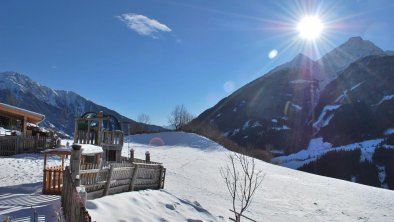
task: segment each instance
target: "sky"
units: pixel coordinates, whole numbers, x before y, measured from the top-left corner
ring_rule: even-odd
[[[152,124],[167,125],[169,115],[176,105],[183,104],[195,117],[247,83],[265,74],[274,67],[290,60],[300,52],[316,59],[353,36],[360,36],[371,41],[384,50],[393,50],[394,25],[394,1],[388,0],[293,1],[281,0],[215,0],[168,0],[164,1],[148,0],[141,1],[125,0],[114,1],[102,0],[68,1],[50,0],[31,1],[13,0],[0,0],[0,71],[15,71],[26,75],[38,82],[51,88],[73,91],[90,100],[112,109],[134,120],[142,113],[149,114]],[[317,16],[325,26],[320,37],[312,41],[300,37],[297,26],[301,19],[306,16]]]

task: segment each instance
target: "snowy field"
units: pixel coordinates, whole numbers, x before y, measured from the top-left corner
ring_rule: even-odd
[[[162,162],[167,169],[165,185],[164,190],[152,190],[119,194],[88,201],[87,208],[95,221],[214,221],[228,221],[228,217],[232,216],[228,209],[232,206],[224,182],[220,177],[219,168],[225,165],[227,150],[206,138],[193,134],[168,132],[157,134],[130,136],[131,143],[124,143],[123,156],[128,156],[130,147],[135,149],[136,158],[144,158],[145,151],[150,150],[152,161]],[[349,182],[305,173],[266,163],[261,161],[257,161],[257,166],[266,173],[263,183],[246,215],[258,221],[393,221],[394,215],[394,191],[371,187]],[[33,212],[32,205],[41,217],[41,221],[56,221],[56,214],[59,210],[60,196],[41,196],[42,180],[43,157],[39,155],[26,155],[7,157],[0,157],[0,221],[5,215],[22,219],[18,221],[29,221]],[[49,164],[59,164],[60,160],[56,158],[51,158]]]
[[[44,164],[43,155],[33,154],[21,154],[9,157],[0,157],[0,222],[6,217],[10,217],[14,221],[28,222],[33,221],[34,211],[38,215],[39,221],[56,221],[57,215],[56,215],[60,208],[60,196],[42,195],[43,165]],[[53,157],[48,158],[48,165],[60,165],[61,161],[59,158]]]
[[[129,147],[135,148],[137,158],[144,158],[144,154],[148,149],[153,161],[162,162],[167,169],[166,182],[164,191],[145,191],[114,195],[88,202],[89,212],[96,221],[228,221],[227,217],[232,216],[228,210],[231,204],[224,182],[220,176],[219,168],[225,165],[227,150],[203,137],[193,134],[169,132],[165,133],[146,135],[139,135],[130,137],[131,143],[124,146],[123,155],[127,157]],[[270,164],[261,161],[257,161],[258,168],[267,173],[262,185],[252,204],[250,210],[246,215],[258,221],[393,221],[394,215],[394,192],[340,180],[309,174]],[[153,144],[162,146],[151,146]]]

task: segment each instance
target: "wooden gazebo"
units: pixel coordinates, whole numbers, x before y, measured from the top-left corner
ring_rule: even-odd
[[[63,182],[63,177],[65,169],[64,158],[71,155],[71,147],[62,147],[64,148],[48,149],[41,152],[44,154],[43,187],[42,194],[61,194],[62,190]],[[102,161],[102,157],[103,151],[102,147],[97,146],[89,144],[73,144],[81,147],[81,157],[78,164],[80,165],[93,167],[98,169]],[[61,157],[61,165],[49,166],[47,164],[47,160],[49,156],[57,156]]]

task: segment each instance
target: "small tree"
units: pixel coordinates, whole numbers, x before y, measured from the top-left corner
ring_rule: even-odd
[[[225,167],[220,169],[222,178],[224,179],[228,190],[232,199],[232,207],[235,217],[236,222],[240,222],[240,219],[243,214],[250,205],[257,190],[260,186],[264,178],[265,174],[263,174],[261,170],[256,170],[255,158],[250,158],[242,154],[232,153],[228,155],[229,161]],[[239,172],[238,168],[242,169]]]
[[[179,130],[193,119],[193,117],[187,110],[184,105],[177,105],[173,111],[172,111],[168,120],[169,124],[173,125],[177,131]]]

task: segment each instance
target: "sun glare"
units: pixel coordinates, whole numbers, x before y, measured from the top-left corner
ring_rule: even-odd
[[[303,18],[300,21],[297,26],[297,30],[299,33],[300,37],[305,39],[308,40],[314,40],[320,37],[321,34],[324,28],[324,26],[320,19],[316,16],[307,16]]]

